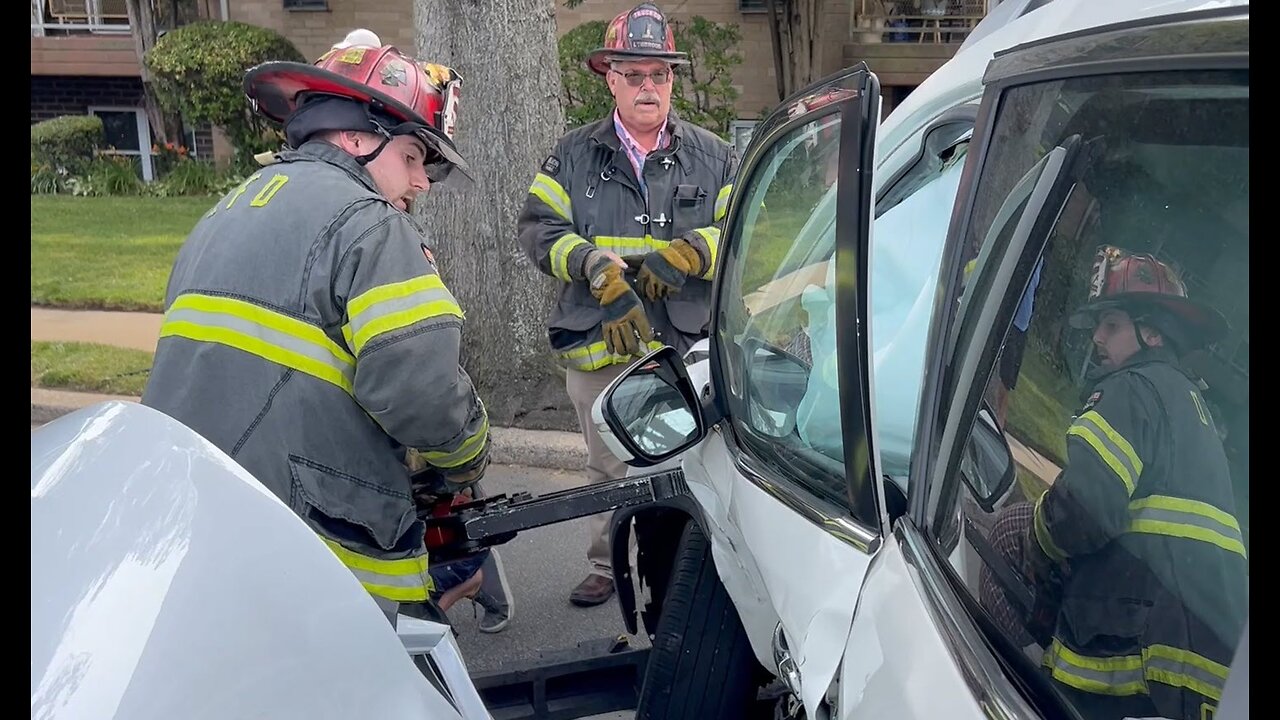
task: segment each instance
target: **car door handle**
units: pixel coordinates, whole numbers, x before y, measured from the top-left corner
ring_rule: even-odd
[[[798,697],[800,693],[801,682],[798,667],[788,648],[782,623],[780,621],[774,630],[772,645],[773,657],[778,668],[778,675],[788,690]]]

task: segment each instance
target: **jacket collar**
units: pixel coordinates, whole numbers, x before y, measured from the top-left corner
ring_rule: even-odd
[[[345,171],[355,180],[372,191],[380,195],[381,191],[365,166],[357,162],[356,158],[340,148],[330,143],[320,140],[309,140],[301,145],[297,150],[281,152],[278,156],[282,162],[287,162],[305,159],[323,162],[337,167]]]
[[[674,110],[669,110],[666,129],[671,139],[665,148],[657,148],[650,155],[654,158],[660,158],[669,155],[673,155],[686,175],[692,172],[692,165],[683,158],[684,154],[681,149],[685,131],[685,122],[679,118]],[[622,152],[621,142],[613,123],[613,114],[616,107],[602,119],[597,121],[589,136],[594,142],[607,148],[613,153]]]
[[[1087,375],[1088,381],[1085,386],[1091,389],[1081,394],[1084,396],[1090,394],[1092,388],[1104,379],[1116,374],[1141,366],[1156,363],[1164,363],[1179,371],[1194,383],[1199,384],[1200,380],[1196,375],[1182,365],[1178,357],[1172,350],[1162,347],[1149,347],[1141,349],[1135,353],[1125,362],[1119,366],[1112,368],[1098,366],[1091,369]]]
[[[617,151],[621,149],[621,141],[613,125],[613,118],[616,106],[604,118],[597,122],[595,127],[589,135],[595,141],[606,146],[612,150]],[[678,145],[677,141],[683,137],[683,122],[672,109],[668,115],[666,129],[674,141],[668,145],[668,149],[675,149]],[[663,149],[655,149],[654,152],[658,152]]]

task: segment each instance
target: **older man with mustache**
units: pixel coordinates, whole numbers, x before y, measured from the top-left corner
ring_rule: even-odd
[[[518,223],[519,242],[538,269],[561,282],[559,300],[548,322],[549,340],[558,362],[567,370],[567,388],[588,446],[587,476],[592,483],[625,476],[627,467],[611,455],[595,430],[590,417],[593,401],[629,364],[652,349],[669,344],[682,353],[706,333],[720,234],[737,163],[733,147],[715,134],[678,118],[670,109],[674,66],[688,63],[685,53],[675,51],[674,35],[662,11],[647,1],[616,16],[607,28],[603,45],[587,58],[589,68],[604,77],[617,105],[609,116],[569,132],[560,139],[535,176]],[[578,606],[605,603],[614,592],[607,513],[589,522],[589,574],[569,597]]]

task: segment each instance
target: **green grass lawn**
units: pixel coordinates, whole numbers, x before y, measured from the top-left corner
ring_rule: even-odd
[[[88,343],[66,342],[41,342],[31,341],[31,386],[76,391],[140,396],[145,385],[153,360],[153,354],[145,351]]]
[[[742,288],[744,293],[752,292],[776,277],[787,255],[791,251],[802,228],[809,218],[809,211],[797,208],[770,208],[767,214],[763,213],[751,230],[750,244],[746,252],[748,263],[743,273]]]
[[[1079,392],[1068,379],[1052,368],[1040,354],[1029,347],[1024,357],[1016,387],[1009,397],[1007,427],[1023,442],[1044,455],[1052,462],[1061,467],[1066,463],[1066,431],[1070,423],[1072,414],[1082,404],[1078,399]]]
[[[215,202],[213,197],[79,197],[61,195],[31,197],[31,303],[65,308],[162,311],[165,285],[177,250],[198,219]]]

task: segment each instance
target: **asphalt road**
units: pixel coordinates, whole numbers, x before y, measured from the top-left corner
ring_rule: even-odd
[[[484,611],[467,600],[460,601],[447,612],[459,634],[457,639],[471,674],[504,669],[504,664],[536,660],[540,653],[571,649],[579,642],[626,634],[616,597],[601,605],[583,609],[569,603],[569,593],[588,574],[586,520],[579,519],[524,532],[498,550],[516,604],[511,624],[498,634],[479,633],[477,624]],[[484,484],[487,494],[526,491],[538,495],[574,487],[585,482],[582,473],[509,466],[491,466],[486,473]],[[627,637],[632,647],[647,647],[648,640],[643,635]]]

